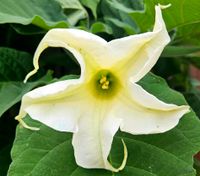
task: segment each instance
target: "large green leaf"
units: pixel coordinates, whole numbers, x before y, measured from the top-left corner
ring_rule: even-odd
[[[95,22],[97,23],[93,23],[90,29],[91,32],[97,34],[95,33],[100,33],[104,32],[110,34],[114,33],[112,32],[112,28],[111,27],[107,25],[102,22]]]
[[[25,76],[32,68],[32,57],[29,53],[15,50],[10,48],[0,47],[0,81],[19,81],[23,80]]]
[[[91,0],[93,1],[89,0],[80,0],[82,4],[91,9],[92,12],[95,18],[97,18],[97,12],[96,14],[98,3],[99,5],[100,0]]]
[[[142,4],[140,0],[136,0],[132,1],[128,0],[102,0],[101,5],[101,9],[103,16],[104,19],[106,23],[107,24],[112,27],[113,32],[115,37],[120,37],[137,33],[138,32],[138,28],[135,23],[131,18],[129,14],[130,14],[136,10],[141,10],[142,6]]]
[[[0,108],[0,116],[1,118],[2,114],[15,104],[20,101],[21,97],[27,92],[39,85],[44,84],[52,79],[50,75],[49,74],[45,76],[38,81],[33,82],[29,82],[25,85],[22,81],[25,77],[25,76],[32,68],[32,56],[26,52],[18,51],[14,49],[0,47],[0,101],[1,99]]]
[[[190,54],[195,53],[200,51],[200,47],[198,46],[167,46],[164,50],[161,56],[164,57],[185,57],[189,55]]]
[[[77,166],[75,162],[71,140],[72,135],[68,133],[63,133],[55,131],[37,122],[31,120],[27,117],[26,121],[29,125],[40,127],[40,131],[31,131],[18,126],[15,140],[12,151],[12,159],[13,161],[9,169],[8,176],[22,176],[26,175],[37,176],[104,176],[182,176],[195,176],[195,171],[193,168],[193,156],[200,148],[200,123],[195,114],[192,112],[183,117],[177,127],[170,131],[162,134],[150,135],[140,135],[136,136],[119,132],[115,137],[111,153],[109,157],[113,165],[119,165],[123,156],[123,147],[121,143],[121,138],[123,138],[127,146],[129,153],[127,165],[123,171],[119,173],[113,173],[104,170],[86,169]],[[158,97],[168,103],[184,104],[186,103],[183,96],[169,88],[164,80],[156,76],[150,74],[140,81],[140,83],[145,89]]]
[[[16,23],[25,25],[32,24],[33,24],[44,29],[49,29],[55,27],[67,27],[73,25],[79,20],[86,17],[85,12],[83,8],[81,10],[80,5],[81,7],[80,3],[76,2],[73,6],[70,3],[67,7],[67,2],[63,3],[60,2],[63,0],[33,0],[29,1],[25,0],[18,0],[16,4],[16,0],[0,0],[0,23]],[[64,10],[66,10],[66,15],[64,14]],[[75,2],[75,0],[72,1]]]
[[[66,11],[67,19],[71,25],[75,25],[79,20],[87,17],[88,16],[87,12],[84,8],[79,1],[80,0],[55,0],[59,2],[64,10],[65,13]]]
[[[198,45],[200,44],[199,37],[198,37],[200,34],[200,22],[196,22],[198,23],[194,23],[180,27],[177,30],[175,40],[176,42],[185,44],[186,45]]]
[[[200,10],[199,12],[200,6],[200,1],[196,0],[189,0],[191,1],[183,0],[150,0],[146,0],[144,1],[145,5],[145,10],[141,12],[142,11],[137,12],[133,12],[131,15],[133,19],[138,25],[140,27],[141,31],[145,31],[151,27],[152,27],[154,20],[154,7],[159,4],[163,5],[172,4],[170,5],[172,6],[167,9],[163,10],[163,14],[166,25],[168,29],[168,30],[172,30],[173,28],[181,26],[192,23],[196,23],[200,21]]]
[[[4,82],[0,82],[0,101],[1,99],[0,108],[0,118],[4,112],[5,112],[15,104],[20,101],[23,95],[35,87],[41,85],[45,84],[51,80],[52,79],[50,75],[48,75],[39,80],[34,82],[29,82],[25,84],[23,82],[17,81]]]

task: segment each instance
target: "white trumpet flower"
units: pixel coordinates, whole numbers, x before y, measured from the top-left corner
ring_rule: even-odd
[[[31,76],[36,73],[39,68],[38,61],[41,53],[48,47],[63,47],[72,53],[79,63],[81,68],[81,73],[80,78],[68,80],[60,81],[35,89],[27,93],[23,97],[19,114],[16,118],[26,128],[35,129],[26,125],[23,119],[28,113],[32,119],[37,120],[54,129],[60,131],[73,133],[73,137],[72,144],[74,148],[74,153],[77,164],[85,168],[102,168],[116,172],[123,169],[126,163],[127,157],[127,149],[122,139],[124,150],[124,158],[119,168],[114,168],[108,160],[108,156],[110,152],[113,138],[118,129],[133,134],[143,134],[162,133],[171,129],[177,125],[179,120],[185,113],[189,112],[189,107],[185,105],[179,106],[163,102],[143,89],[137,82],[148,73],[155,64],[164,48],[170,41],[161,13],[161,6],[156,6],[155,24],[152,32],[148,32],[113,40],[108,42],[96,35],[77,29],[51,29],[45,36],[40,43],[35,53],[33,61],[35,69],[28,74],[25,81]]]

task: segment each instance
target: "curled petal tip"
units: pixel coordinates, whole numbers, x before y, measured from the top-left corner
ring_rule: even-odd
[[[27,83],[27,79],[28,80],[26,76],[25,79],[24,78],[23,83]]]
[[[185,108],[185,113],[187,113],[191,112],[191,110],[190,106],[186,105],[183,105],[180,107]]]
[[[22,120],[22,116],[20,115],[16,116],[15,119],[19,121],[19,122],[24,128],[29,129],[35,131],[39,131],[40,129],[41,128],[33,127],[32,127],[28,125]]]
[[[158,4],[158,5],[162,10],[165,9],[169,8],[171,5],[171,3],[170,3],[166,5]]]
[[[128,151],[125,143],[123,139],[122,138],[122,142],[124,149],[124,158],[121,165],[118,169],[119,171],[124,169],[125,166],[127,161],[128,155]]]
[[[123,139],[122,140],[121,138],[124,149],[124,156],[123,160],[121,164],[118,168],[113,168],[112,171],[114,172],[118,172],[122,170],[123,170],[126,165],[127,160],[128,156],[128,151],[125,143]]]
[[[27,74],[23,82],[26,83],[29,78],[34,75],[37,71],[37,69],[35,69],[33,70]]]

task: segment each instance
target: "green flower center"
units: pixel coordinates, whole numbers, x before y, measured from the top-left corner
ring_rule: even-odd
[[[96,73],[92,80],[93,86],[93,91],[96,97],[107,97],[105,98],[113,97],[116,93],[120,86],[118,79],[117,79],[113,73],[108,70],[100,70],[100,71]]]

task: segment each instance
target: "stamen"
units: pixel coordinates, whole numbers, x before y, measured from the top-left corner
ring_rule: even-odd
[[[107,80],[104,84],[104,85],[108,86],[110,82],[108,81]]]
[[[106,82],[107,81],[107,77],[106,76],[102,76],[101,81],[100,79],[100,84],[102,84]]]
[[[103,89],[105,90],[109,88],[109,86],[105,84],[103,84],[102,86],[102,90]]]
[[[99,82],[100,82],[101,86],[102,84],[101,88],[105,90],[109,89],[109,86],[110,82],[108,81],[106,76],[102,76],[102,77]]]

